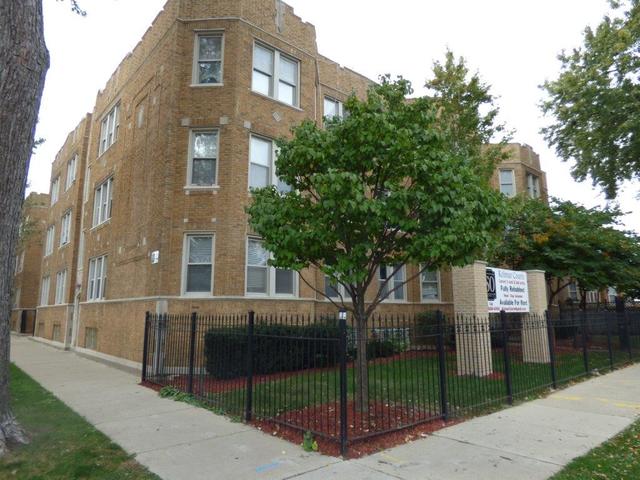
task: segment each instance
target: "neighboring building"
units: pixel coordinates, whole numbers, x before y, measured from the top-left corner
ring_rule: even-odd
[[[529,145],[513,143],[506,146],[507,150],[510,154],[510,158],[500,163],[491,180],[492,186],[500,191],[508,197],[513,197],[520,194],[533,198],[538,198],[546,202],[548,201],[548,195],[546,177],[546,173],[541,168],[539,156]]]
[[[43,242],[42,233],[45,227],[49,204],[49,195],[45,194],[31,193],[24,201],[19,245],[16,250],[11,306],[11,329],[20,333],[33,333],[34,325],[38,300]]]
[[[274,166],[275,149],[273,139],[289,135],[291,127],[308,118],[321,125],[324,117],[344,114],[342,104],[352,92],[363,98],[372,81],[318,54],[314,27],[296,16],[290,6],[275,0],[169,0],[137,47],[126,57],[96,99],[95,108],[67,141],[53,166],[52,194],[56,193],[56,177],[64,178],[66,162],[78,151],[78,185],[52,206],[49,225],[55,225],[55,251],[43,260],[43,305],[39,310],[38,335],[85,353],[134,365],[141,361],[144,312],[236,312],[320,313],[336,311],[334,306],[302,281],[297,273],[266,266],[268,254],[250,230],[244,209],[250,200],[249,188],[272,184],[287,189],[278,179]],[[454,312],[452,272],[448,269],[429,273],[404,286],[378,308],[381,312],[413,313],[437,309]],[[538,191],[546,193],[546,183],[536,154],[527,146],[513,146],[515,159],[503,165],[514,170],[515,192],[522,190],[520,174],[528,171],[538,177]],[[305,280],[333,297],[339,294],[316,269],[301,272]],[[61,247],[59,233],[67,211],[71,212],[69,243]],[[417,273],[417,266],[408,266],[394,277],[399,282]],[[57,277],[66,282],[57,296]],[[386,278],[388,269],[382,267],[378,278]]]
[[[68,136],[66,141],[56,156],[52,166],[50,201],[43,238],[44,246],[41,259],[40,292],[38,300],[36,335],[67,346],[71,344],[71,322],[74,310],[77,268],[80,251],[79,244],[83,189],[91,115],[87,115]]]

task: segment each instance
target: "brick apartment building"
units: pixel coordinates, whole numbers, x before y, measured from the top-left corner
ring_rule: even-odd
[[[249,188],[276,183],[274,138],[290,135],[290,128],[309,118],[321,124],[324,115],[342,115],[342,102],[352,93],[363,97],[372,81],[318,54],[314,27],[297,17],[290,6],[274,0],[169,0],[135,49],[123,61],[97,97],[94,111],[72,132],[53,165],[52,194],[65,183],[70,160],[77,157],[75,182],[52,203],[48,225],[55,227],[54,250],[42,260],[42,300],[38,312],[38,335],[59,345],[71,346],[78,351],[135,366],[142,356],[143,319],[146,311],[181,313],[196,311],[203,313],[245,312],[250,308],[258,312],[320,313],[334,310],[332,304],[304,284],[295,272],[269,268],[259,239],[251,234],[244,209],[250,200]],[[381,311],[416,312],[439,308],[452,313],[454,309],[452,271],[431,272],[400,289],[380,307]],[[514,157],[502,165],[492,182],[508,196],[528,191],[531,196],[546,196],[546,181],[536,154],[528,146],[510,145]],[[333,295],[320,271],[301,272],[311,282]],[[408,266],[397,279],[409,278],[416,267]],[[68,243],[62,246],[60,232],[64,230]],[[68,214],[72,224],[63,224]]]
[[[43,243],[42,233],[45,228],[49,204],[49,195],[43,194],[31,193],[24,202],[22,218],[21,239],[16,251],[13,283],[10,326],[12,330],[22,333],[33,333],[36,309],[38,301]]]

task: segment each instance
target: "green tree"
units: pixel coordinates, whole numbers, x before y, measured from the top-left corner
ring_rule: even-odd
[[[324,130],[308,120],[293,129],[293,139],[278,141],[280,152],[276,162],[278,178],[292,188],[280,191],[274,187],[253,190],[253,203],[247,208],[252,229],[264,239],[265,247],[272,252],[271,266],[299,271],[302,280],[325,297],[324,289],[305,278],[305,269],[315,267],[328,276],[332,282],[343,286],[347,296],[333,304],[352,312],[357,332],[357,406],[362,409],[368,401],[366,357],[367,321],[379,304],[402,285],[390,285],[389,280],[406,264],[420,265],[422,270],[448,265],[464,265],[481,256],[493,232],[502,226],[504,205],[501,195],[490,189],[487,182],[477,174],[476,159],[466,155],[467,148],[452,149],[454,129],[438,118],[438,102],[428,96],[406,101],[412,92],[410,83],[402,79],[392,82],[385,76],[380,85],[371,86],[365,101],[352,96],[344,105],[350,114],[344,119],[328,121]],[[373,288],[379,267],[387,265],[390,273],[378,288]],[[371,294],[370,302],[364,298],[367,292]]]
[[[570,53],[563,52],[558,56],[562,64],[561,72],[558,78],[542,85],[549,97],[542,103],[542,111],[553,118],[553,123],[542,130],[546,139],[564,161],[575,161],[572,171],[573,176],[582,182],[590,175],[594,184],[603,188],[608,198],[615,198],[621,181],[640,178],[640,47],[640,0],[625,2],[611,1],[612,6],[619,10],[626,4],[626,10],[616,18],[606,17],[596,29],[586,28],[584,35],[584,45]]]
[[[633,283],[638,277],[640,269],[640,244],[636,236],[631,233],[617,229],[622,213],[616,208],[586,208],[568,201],[553,200],[550,206],[534,199],[517,198],[510,200],[509,219],[501,242],[497,243],[491,255],[491,261],[518,270],[539,269],[545,271],[549,295],[548,302],[551,306],[558,294],[576,280],[583,291],[583,301],[587,291],[612,286],[622,288]]]

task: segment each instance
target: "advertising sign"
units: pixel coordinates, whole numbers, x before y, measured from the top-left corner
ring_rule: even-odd
[[[488,304],[488,309],[489,313],[493,313],[502,311],[526,313],[530,312],[527,276],[526,272],[517,271],[494,268],[487,268],[486,273]]]

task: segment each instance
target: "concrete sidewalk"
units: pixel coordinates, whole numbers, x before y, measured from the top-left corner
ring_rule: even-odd
[[[358,460],[348,461],[304,452],[300,447],[201,409],[159,397],[155,392],[137,385],[139,379],[135,376],[90,360],[31,341],[27,338],[12,336],[12,361],[127,451],[135,455],[137,460],[164,479],[316,479],[347,478],[351,480],[406,479],[546,479],[572,459],[583,454],[627,427],[640,413],[640,365],[635,365],[555,393],[548,397],[444,429],[429,437]]]

